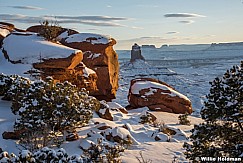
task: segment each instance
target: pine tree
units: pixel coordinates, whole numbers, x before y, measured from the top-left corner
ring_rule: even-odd
[[[242,156],[243,152],[243,141],[242,137],[243,133],[243,61],[240,66],[234,66],[224,74],[222,78],[217,78],[211,83],[211,87],[210,92],[207,96],[207,100],[204,107],[201,112],[201,116],[206,122],[199,125],[196,125],[192,131],[193,132],[190,138],[192,139],[192,144],[185,143],[184,146],[187,150],[185,154],[190,159],[196,162],[201,157],[238,157]]]

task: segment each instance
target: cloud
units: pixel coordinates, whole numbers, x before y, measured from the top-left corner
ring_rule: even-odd
[[[1,19],[4,21],[13,21],[19,23],[26,23],[39,24],[40,21],[47,20],[59,23],[60,24],[66,23],[73,24],[82,24],[94,26],[116,27],[127,27],[117,22],[123,21],[130,20],[129,18],[121,17],[100,16],[67,16],[63,15],[53,16],[41,16],[33,17],[24,15],[16,14],[0,14]]]
[[[89,28],[85,30],[94,31],[101,31],[101,29],[92,28]]]
[[[32,6],[8,6],[8,7],[16,9],[21,9],[34,10],[42,10],[43,8]]]
[[[59,19],[64,19],[79,20],[87,20],[102,21],[117,21],[128,20],[128,18],[122,17],[118,17],[102,16],[67,16],[63,15],[65,16],[45,16],[46,18]]]
[[[190,20],[183,20],[178,22],[186,24],[191,24],[195,22],[196,21]]]
[[[134,29],[138,29],[141,30],[145,28],[142,27],[133,26],[130,28]]]
[[[110,5],[105,6],[108,8],[109,8],[113,7]]]
[[[164,17],[169,18],[194,18],[201,17],[205,17],[207,16],[192,13],[168,13],[170,14],[165,14]]]
[[[178,34],[180,32],[175,31],[172,31],[165,33],[169,35],[172,34]]]

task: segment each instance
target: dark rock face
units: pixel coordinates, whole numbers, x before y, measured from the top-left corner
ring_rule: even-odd
[[[174,113],[178,113],[176,114],[183,113],[181,114],[187,113],[191,114],[192,112],[192,108],[190,100],[185,96],[174,90],[169,86],[163,82],[148,78],[142,79],[144,78],[139,78],[141,79],[135,79],[131,81],[131,83],[129,91],[128,100],[130,104],[130,109],[135,108],[137,108],[147,106],[150,110],[157,111],[169,112]]]
[[[135,60],[142,59],[140,60],[145,60],[141,53],[141,51],[140,46],[135,43],[132,47],[131,53],[131,57],[130,62],[134,62]]]

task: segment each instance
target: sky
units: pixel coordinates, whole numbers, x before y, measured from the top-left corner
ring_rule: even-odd
[[[0,21],[12,23],[18,28],[25,29],[33,25],[37,25],[44,20],[49,20],[53,22],[57,22],[60,26],[73,29],[83,33],[96,33],[110,36],[117,40],[117,43],[114,48],[118,50],[125,49],[130,49],[134,43],[142,44],[154,45],[158,47],[165,44],[171,45],[176,44],[201,44],[210,43],[233,42],[243,42],[243,0],[0,0]]]

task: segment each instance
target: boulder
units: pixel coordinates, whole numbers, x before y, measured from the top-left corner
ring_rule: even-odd
[[[128,100],[130,104],[130,109],[133,108],[145,107],[146,105],[150,110],[157,111],[161,111],[175,113],[179,114],[179,113],[183,114],[187,113],[191,114],[192,112],[192,106],[190,101],[187,97],[176,91],[170,86],[167,84],[163,82],[154,79],[148,78],[139,78],[137,79],[132,79],[131,83],[128,96]]]
[[[115,119],[122,118],[123,116],[123,114],[128,114],[127,110],[123,107],[117,103],[113,102],[107,102],[103,100],[104,101],[100,101],[100,109],[97,111],[97,115],[98,114],[100,118],[106,119],[112,121]]]
[[[105,137],[107,141],[113,141],[121,144],[122,142],[125,145],[129,145],[133,144],[137,145],[138,143],[137,141],[131,134],[128,130],[122,127],[116,127],[111,129],[109,128],[101,132],[101,135]]]
[[[2,134],[3,139],[7,139],[18,140],[20,139],[22,134],[26,132],[28,130],[18,130],[16,131],[10,132],[4,131]]]
[[[110,110],[108,109],[110,108],[103,108],[98,111],[100,112],[97,112],[100,118],[102,118],[108,120],[113,121],[114,118]]]
[[[100,100],[110,101],[115,98],[116,92],[118,88],[118,77],[119,69],[118,56],[116,52],[114,51],[113,47],[116,43],[115,39],[105,36],[96,34],[84,33],[78,33],[80,34],[75,34],[68,36],[60,41],[64,45],[73,48],[81,50],[84,52],[84,57],[83,62],[90,68],[95,71],[98,77],[97,85],[98,89],[96,92],[92,92],[91,94]]]

